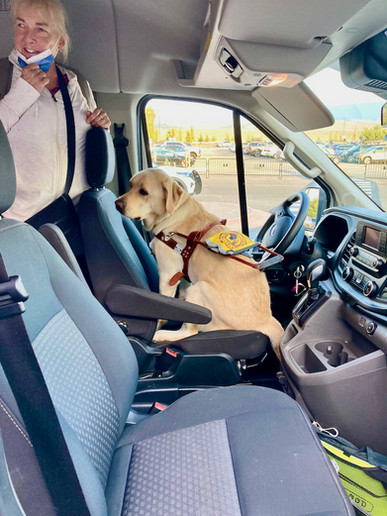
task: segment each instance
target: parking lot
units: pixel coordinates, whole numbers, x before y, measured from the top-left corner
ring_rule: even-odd
[[[302,176],[285,160],[278,160],[266,157],[256,157],[248,155],[244,155],[248,203],[252,208],[266,210],[271,208],[276,204],[275,200],[279,198],[285,199],[290,193],[304,188],[311,181]],[[199,199],[204,201],[215,200],[234,203],[238,201],[235,196],[236,188],[236,168],[235,153],[227,149],[215,147],[211,148],[203,148],[200,157],[195,161],[194,168],[200,173],[203,183],[203,191]],[[387,206],[387,164],[371,164],[341,163],[337,164],[351,177],[355,179],[358,184],[368,195],[373,196],[376,190],[382,205]]]

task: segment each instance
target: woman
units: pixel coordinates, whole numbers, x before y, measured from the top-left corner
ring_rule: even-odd
[[[58,83],[58,77],[54,60],[59,52],[65,60],[68,54],[69,38],[66,27],[66,16],[63,6],[56,0],[12,0],[12,10],[14,37],[14,48],[8,58],[13,66],[11,87],[0,103],[0,118],[7,133],[13,153],[17,176],[16,200],[12,207],[2,215],[19,220],[26,220],[49,204],[63,193],[67,171],[67,141],[65,109]],[[111,122],[104,110],[96,107],[90,88],[87,83],[89,106],[83,93],[75,73],[61,66],[59,66],[66,81],[74,113],[76,136],[76,162],[70,195],[73,199],[88,187],[84,170],[85,140],[88,129],[93,126],[109,129]]]

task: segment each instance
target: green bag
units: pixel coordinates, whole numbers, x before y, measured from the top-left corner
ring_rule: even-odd
[[[367,447],[359,449],[349,442],[339,437],[332,437],[320,432],[317,432],[322,443],[337,471],[340,479],[354,507],[362,514],[376,516],[387,516],[387,457],[380,454]]]

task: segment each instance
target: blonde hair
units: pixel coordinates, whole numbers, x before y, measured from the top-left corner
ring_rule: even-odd
[[[67,58],[70,45],[70,38],[66,27],[67,21],[67,16],[63,5],[57,0],[11,0],[11,10],[13,22],[15,22],[18,10],[24,7],[31,9],[31,8],[35,9],[43,14],[48,16],[48,20],[49,24],[57,35],[63,39],[64,45],[59,51],[62,55],[64,62]]]

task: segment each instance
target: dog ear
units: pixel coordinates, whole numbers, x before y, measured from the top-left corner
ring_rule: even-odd
[[[165,207],[167,213],[172,214],[176,208],[183,194],[183,189],[173,180],[168,180],[163,184],[163,188],[165,193]]]

